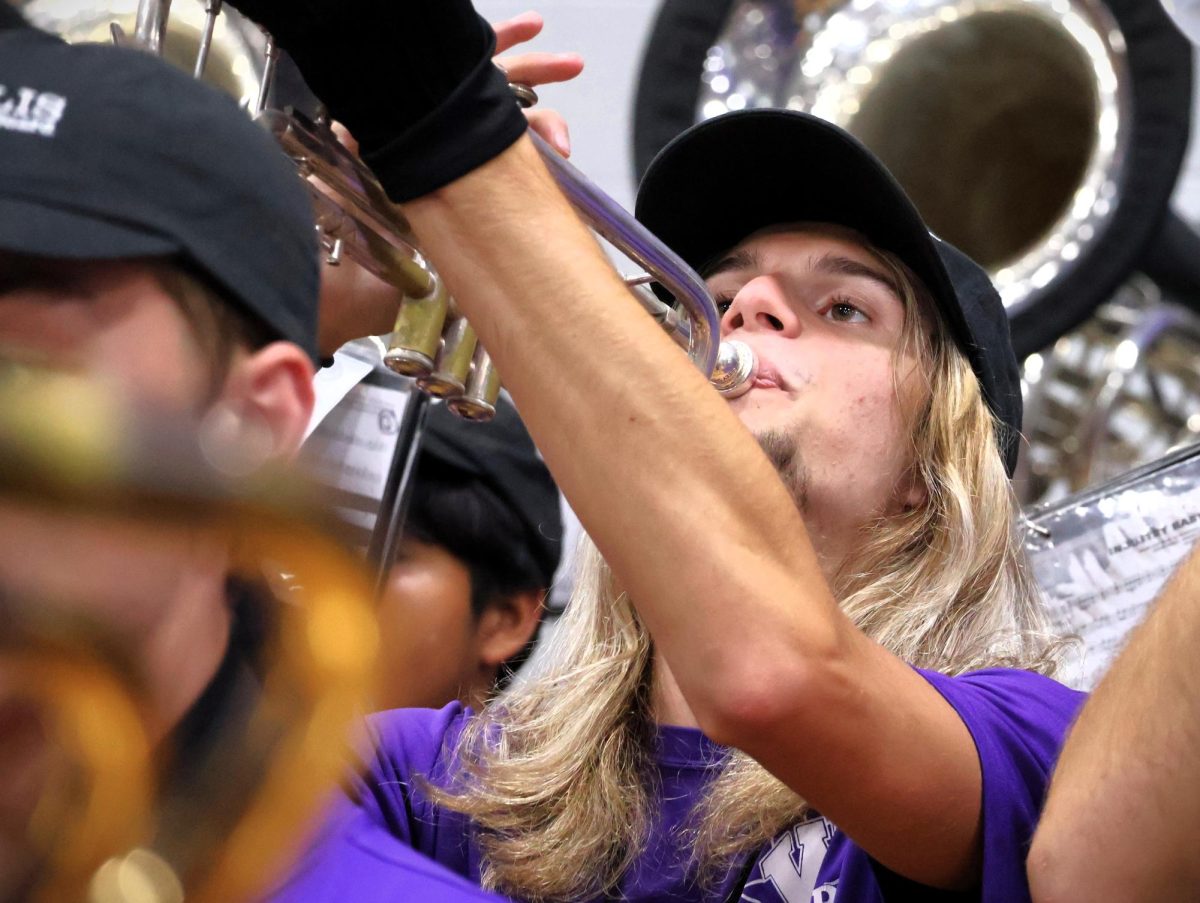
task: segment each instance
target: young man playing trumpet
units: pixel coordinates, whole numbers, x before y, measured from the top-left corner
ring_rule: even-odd
[[[761,362],[751,391],[727,405],[630,298],[546,172],[487,54],[482,25],[464,0],[387,4],[242,0],[243,9],[273,30],[335,114],[348,125],[491,352],[557,480],[594,542],[553,661],[528,684],[477,716],[452,706],[439,712],[389,713],[373,722],[377,748],[347,810],[484,884],[523,899],[862,900],[926,898],[1003,901],[1028,898],[1023,859],[1058,746],[1081,697],[1051,680],[1055,648],[1021,557],[1009,480],[1020,422],[1019,384],[1003,306],[983,271],[930,233],[882,165],[845,133],[801,113],[749,112],[706,123],[677,139],[652,166],[640,191],[639,216],[706,274],[723,308],[722,335],[746,340]],[[299,878],[283,896],[312,900],[314,886]],[[383,54],[405,28],[413,54]],[[370,105],[390,85],[407,86],[383,107]],[[345,67],[351,46],[362,67]]]

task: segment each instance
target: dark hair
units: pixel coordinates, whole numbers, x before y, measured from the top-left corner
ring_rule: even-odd
[[[236,349],[257,350],[276,340],[275,332],[258,317],[234,301],[205,274],[183,258],[168,258],[151,261],[162,289],[177,303],[190,325],[204,357],[212,369],[210,373],[209,401],[215,400],[227,376]]]
[[[440,546],[464,564],[470,574],[472,615],[478,619],[486,608],[515,593],[526,591],[542,593],[547,590],[541,568],[531,548],[524,524],[508,505],[484,481],[436,458],[425,456],[419,461],[405,528],[406,534],[421,542]],[[541,620],[527,644],[515,655],[500,665],[495,688],[502,689],[531,654],[541,628]]]

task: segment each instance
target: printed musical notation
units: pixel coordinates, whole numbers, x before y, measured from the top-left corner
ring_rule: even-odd
[[[1124,644],[1130,632],[1142,619],[1167,578],[1200,538],[1200,447],[1191,454],[1134,478],[1115,481],[1110,491],[1091,491],[1079,502],[1068,500],[1032,519],[1048,536],[1031,531],[1026,544],[1036,578],[1046,597],[1056,630],[1078,637],[1079,643],[1069,652],[1061,678],[1072,686],[1091,690]]]

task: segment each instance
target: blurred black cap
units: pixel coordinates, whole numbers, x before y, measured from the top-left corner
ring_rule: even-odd
[[[503,397],[496,403],[496,417],[487,423],[469,422],[455,415],[442,404],[430,408],[421,441],[419,468],[424,461],[433,459],[456,470],[488,487],[523,525],[527,545],[543,578],[542,586],[550,587],[562,553],[563,526],[558,489],[514,407]]]
[[[0,0],[0,30],[15,28],[27,27],[27,23],[18,11],[3,0]]]
[[[293,167],[271,137],[225,95],[143,51],[98,44],[70,45],[37,29],[0,30],[0,250],[27,255],[93,260],[159,256],[178,257],[212,282],[226,297],[265,324],[276,337],[296,343],[316,359],[317,311],[319,277],[312,205]]]

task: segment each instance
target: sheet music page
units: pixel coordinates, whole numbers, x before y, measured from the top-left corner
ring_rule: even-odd
[[[302,458],[309,472],[317,482],[329,489],[338,515],[350,528],[350,542],[365,549],[375,525],[397,442],[411,396],[411,382],[356,358],[339,354],[343,368],[341,374],[318,389],[319,398],[324,392],[327,413],[313,429],[303,448]]]
[[[1060,679],[1072,686],[1090,691],[1126,642],[1130,631],[1141,622],[1167,578],[1200,538],[1200,457],[1193,456],[1118,490],[1084,504],[1068,506],[1036,522],[1050,531],[1049,538],[1030,532],[1026,544],[1036,578],[1046,596],[1055,629],[1078,636],[1083,643],[1069,655]]]
[[[313,383],[315,394],[314,409],[304,435],[305,442],[335,408],[374,368],[373,363],[340,351],[334,354],[332,365],[322,368],[316,373]]]

